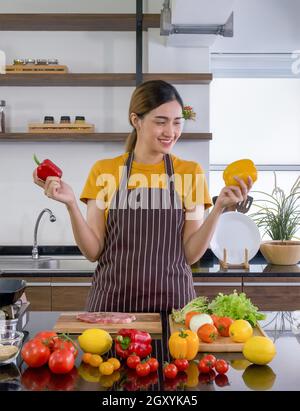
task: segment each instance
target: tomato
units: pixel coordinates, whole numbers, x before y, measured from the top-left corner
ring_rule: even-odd
[[[224,337],[229,337],[229,330],[230,326],[234,321],[234,320],[228,317],[219,317],[214,324],[215,324],[216,327],[220,335]]]
[[[151,358],[146,362],[149,364],[150,368],[150,372],[153,372],[157,371],[158,367],[159,367],[159,363],[157,359],[155,358]]]
[[[194,315],[201,314],[200,312],[195,311],[192,311],[188,312],[185,316],[185,327],[188,328],[189,328],[189,324],[191,319]]]
[[[209,373],[209,372],[211,369],[211,367],[207,365],[206,361],[202,359],[203,360],[200,360],[198,364],[198,368],[201,374],[202,373]]]
[[[216,362],[215,368],[218,374],[224,374],[228,371],[229,367],[228,363],[224,360],[222,359],[218,359]]]
[[[216,327],[217,322],[220,317],[214,314],[211,314],[211,317],[213,321],[213,323]]]
[[[107,362],[111,363],[113,366],[114,367],[114,371],[118,370],[121,366],[121,364],[119,360],[116,358],[112,357],[108,359]]]
[[[176,366],[179,372],[180,371],[184,371],[188,368],[189,364],[188,360],[184,359],[176,359],[174,362],[174,363]]]
[[[49,385],[49,389],[51,390],[62,391],[70,391],[74,390],[78,376],[78,372],[76,367],[72,367],[74,368],[69,372],[65,374],[52,374],[51,377]]]
[[[217,336],[218,336],[218,332],[215,326],[211,324],[205,324],[198,328],[197,334],[200,340],[207,343],[211,343],[216,340]]]
[[[167,364],[164,368],[164,374],[166,378],[172,379],[176,377],[178,373],[178,370],[175,364]]]
[[[59,338],[55,338],[54,341],[53,350],[64,349],[66,349],[72,352],[74,356],[74,358],[76,358],[78,354],[78,348],[77,344],[73,341]]]
[[[215,383],[220,387],[226,386],[229,385],[229,381],[227,375],[225,374],[217,374],[216,378],[215,379]]]
[[[56,338],[58,337],[56,332],[52,331],[41,331],[35,335],[34,339],[38,339],[42,341],[41,342],[45,344],[51,349],[52,349],[53,342],[54,338]]]
[[[50,356],[48,365],[51,371],[56,374],[65,374],[72,370],[74,366],[74,362],[75,362],[73,353],[70,351],[66,349],[58,349],[53,352]]]
[[[24,372],[22,373],[21,380],[22,384],[27,390],[36,391],[40,391],[46,389],[49,383],[51,376],[51,374],[49,369],[45,364],[45,366],[37,368],[26,368]]]
[[[33,339],[24,344],[24,345],[21,351],[21,355],[26,364],[30,367],[34,368],[39,367],[47,363],[49,359],[50,355],[50,351],[48,347],[41,342],[41,340],[37,339]]]
[[[136,367],[136,372],[138,376],[147,376],[150,372],[151,369],[149,364],[147,363],[138,363]]]
[[[136,369],[137,366],[141,361],[140,357],[135,355],[131,355],[127,358],[126,362],[127,366],[132,369]]]
[[[206,355],[201,359],[205,362],[208,367],[213,368],[215,367],[216,359],[216,357],[214,355],[208,354]]]
[[[112,375],[114,371],[114,367],[112,363],[105,361],[106,362],[102,362],[99,367],[99,370],[102,375],[108,376]]]

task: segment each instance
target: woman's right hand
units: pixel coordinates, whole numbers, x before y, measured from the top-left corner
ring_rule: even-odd
[[[33,173],[33,179],[34,183],[44,189],[44,193],[47,197],[65,204],[65,205],[69,206],[76,202],[76,198],[72,189],[67,183],[63,182],[60,178],[52,176],[47,177],[46,181],[41,180],[37,176],[37,170],[35,169]]]

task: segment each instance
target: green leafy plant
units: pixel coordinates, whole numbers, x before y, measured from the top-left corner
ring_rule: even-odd
[[[254,207],[258,208],[258,211],[250,215],[257,225],[259,227],[264,228],[263,236],[267,234],[273,240],[287,241],[293,238],[298,239],[295,235],[300,226],[300,177],[299,175],[287,196],[281,188],[278,187],[276,174],[274,171],[274,177],[275,181],[274,188],[271,194],[260,191],[251,191],[255,193],[263,194],[265,198],[254,200],[253,205]]]
[[[192,107],[187,105],[185,105],[183,109],[183,118],[186,120],[195,120],[196,118],[196,113],[194,112]]]

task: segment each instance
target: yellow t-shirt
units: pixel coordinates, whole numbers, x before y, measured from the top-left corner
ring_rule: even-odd
[[[97,200],[97,204],[100,208],[105,209],[105,216],[107,219],[110,203],[117,189],[118,189],[125,163],[129,154],[128,152],[117,157],[110,159],[99,160],[92,166],[80,198],[86,204],[88,199],[93,199]],[[198,163],[191,161],[187,161],[173,155],[171,155],[174,171],[174,183],[175,189],[179,196],[183,210],[194,209],[196,205],[204,204],[205,209],[211,206],[212,202],[210,197],[204,172]],[[167,188],[167,178],[164,161],[164,160],[156,164],[144,164],[133,161],[128,183],[128,189],[134,189],[140,187],[163,188]]]

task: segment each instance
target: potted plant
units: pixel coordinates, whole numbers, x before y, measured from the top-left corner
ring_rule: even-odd
[[[250,215],[259,227],[264,228],[263,237],[267,234],[272,239],[261,243],[260,250],[262,254],[268,263],[279,265],[293,265],[298,263],[300,259],[300,241],[295,235],[300,227],[300,176],[297,178],[288,195],[280,188],[277,185],[276,173],[274,172],[275,183],[274,188],[271,194],[259,191],[251,191],[254,193],[259,193],[264,195],[263,199],[254,200],[253,206],[258,208],[258,211]]]

